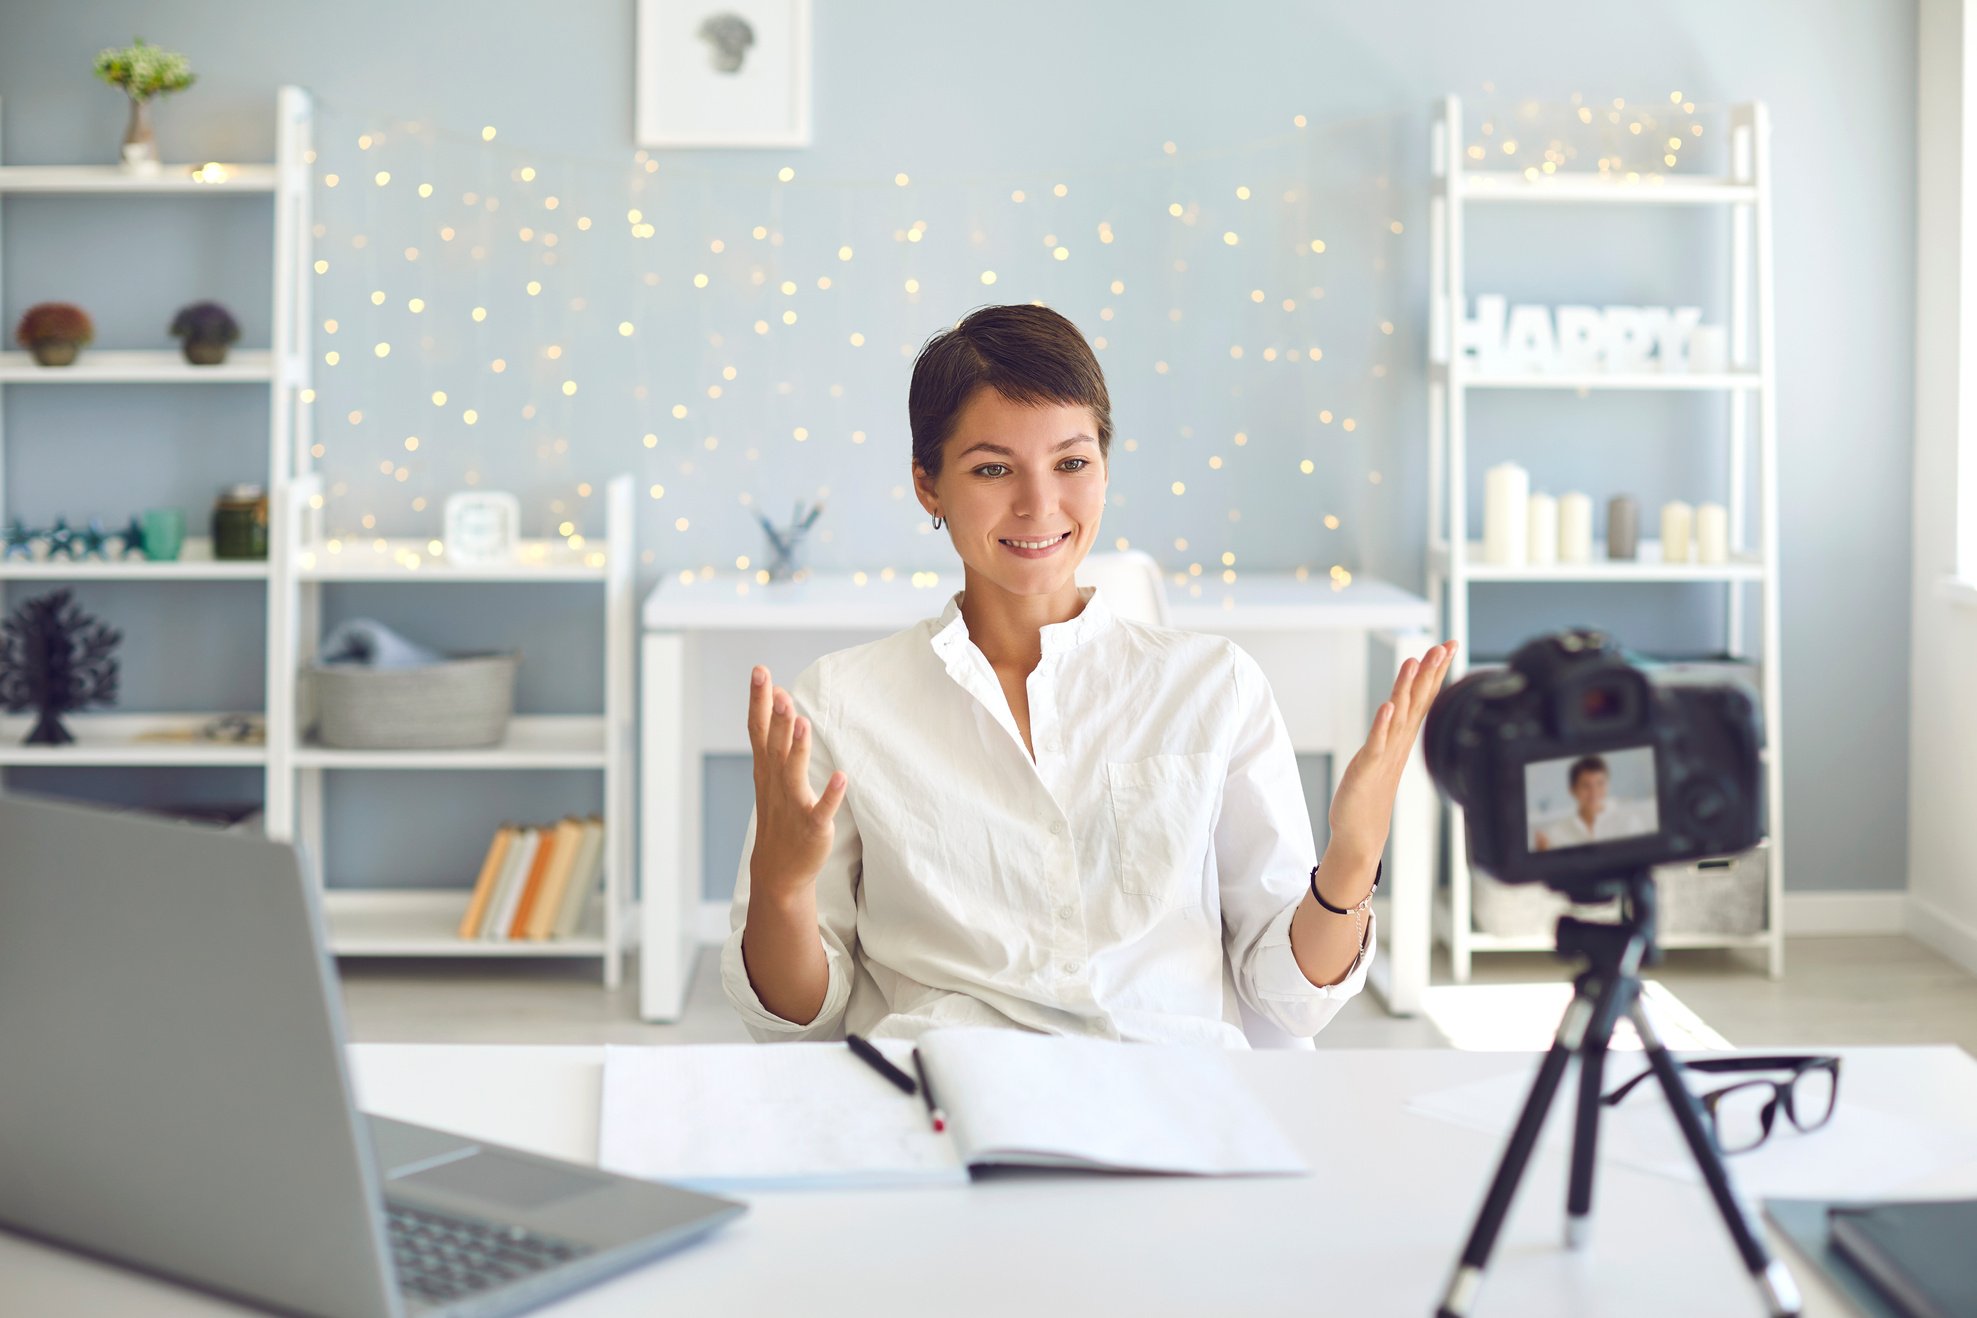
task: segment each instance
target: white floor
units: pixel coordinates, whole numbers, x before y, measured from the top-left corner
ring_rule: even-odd
[[[1977,1055],[1977,977],[1903,936],[1790,939],[1785,978],[1772,982],[1734,952],[1678,952],[1645,973],[1713,1033],[1737,1047],[1954,1043]],[[703,949],[684,1020],[672,1025],[645,1024],[636,1017],[636,962],[622,987],[607,992],[590,966],[519,960],[493,962],[345,960],[341,966],[350,1036],[365,1042],[665,1043],[743,1041],[748,1037],[720,991],[714,949]],[[1347,1006],[1320,1038],[1321,1047],[1543,1047],[1555,1025],[1564,990],[1516,990],[1516,984],[1563,984],[1572,968],[1550,955],[1495,954],[1478,959],[1474,985],[1454,989],[1440,964],[1426,1014],[1411,1019],[1390,1018],[1370,992]]]

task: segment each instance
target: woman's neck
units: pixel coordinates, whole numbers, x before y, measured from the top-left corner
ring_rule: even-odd
[[[1058,592],[1039,595],[1016,595],[968,570],[964,572],[964,589],[960,610],[971,640],[995,668],[1016,668],[1026,673],[1034,669],[1041,657],[1041,630],[1044,626],[1068,621],[1081,614],[1085,601],[1074,581],[1068,583]]]

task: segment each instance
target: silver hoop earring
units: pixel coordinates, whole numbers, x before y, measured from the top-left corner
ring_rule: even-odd
[[[937,530],[943,528],[943,520],[941,516],[937,514],[933,516],[932,523],[933,528]]]

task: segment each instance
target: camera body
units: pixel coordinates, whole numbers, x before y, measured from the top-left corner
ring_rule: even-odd
[[[1622,657],[1618,645],[1600,630],[1578,627],[1538,637],[1520,647],[1504,668],[1473,672],[1441,693],[1425,720],[1422,752],[1437,787],[1465,812],[1470,865],[1504,882],[1542,882],[1580,902],[1603,899],[1616,879],[1659,865],[1747,850],[1764,836],[1760,713],[1748,693],[1736,685],[1657,681]]]

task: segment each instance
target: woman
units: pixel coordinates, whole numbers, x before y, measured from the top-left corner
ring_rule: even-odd
[[[937,529],[944,525],[964,564],[964,584],[938,618],[817,660],[786,691],[753,669],[749,719],[756,797],[722,959],[723,986],[757,1040],[913,1035],[937,1025],[997,1025],[1100,1037],[1247,1045],[1234,995],[1294,1036],[1313,1036],[1363,984],[1374,945],[1370,899],[1403,765],[1454,645],[1407,663],[1342,779],[1330,810],[1332,836],[1320,868],[1292,746],[1260,666],[1228,639],[1123,620],[1073,574],[1099,535],[1112,427],[1107,389],[1092,350],[1072,322],[1043,307],[984,307],[926,343],[915,364],[909,394],[915,490]]]

